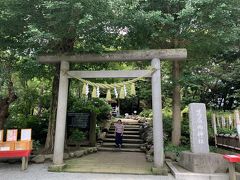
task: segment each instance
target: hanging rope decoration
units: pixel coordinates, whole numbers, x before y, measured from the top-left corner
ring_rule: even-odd
[[[100,88],[103,89],[107,89],[107,91],[106,100],[110,101],[111,99],[111,89],[113,89],[116,98],[124,99],[127,95],[127,85],[131,85],[130,94],[131,95],[136,95],[135,84],[134,84],[136,81],[143,80],[143,78],[150,75],[157,70],[155,69],[151,69],[148,73],[140,77],[133,79],[120,83],[109,84],[97,83],[92,82],[78,77],[76,77],[67,73],[69,77],[75,78],[79,80],[83,83],[83,87],[82,94],[86,96],[88,96],[89,92],[89,86],[93,86],[92,95],[93,98],[100,97]],[[120,88],[120,92],[119,95],[117,89]]]
[[[111,101],[111,92],[109,88],[107,91],[106,99],[107,101]]]
[[[92,97],[95,98],[97,98],[97,88],[95,87],[93,87],[92,93]]]
[[[132,96],[136,95],[135,84],[136,83],[132,83],[131,86],[130,96],[131,94]]]
[[[124,87],[121,87],[120,92],[119,98],[122,99],[126,98],[125,97],[124,91]]]

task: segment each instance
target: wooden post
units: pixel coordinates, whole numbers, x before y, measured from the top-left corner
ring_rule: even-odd
[[[95,148],[96,144],[96,113],[94,112],[91,113],[90,121],[90,125],[89,136],[90,146],[94,146]]]
[[[235,163],[229,162],[229,180],[236,180],[235,167]]]
[[[233,129],[233,125],[231,113],[228,117],[229,124],[229,128],[232,129]]]
[[[217,133],[216,120],[216,115],[214,112],[212,115],[212,126],[214,131],[215,143],[216,148],[217,146],[217,138],[216,135],[217,137]]]
[[[221,118],[222,124],[222,128],[225,128],[226,127],[226,123],[225,118],[222,114]]]
[[[238,133],[239,141],[240,143],[240,117],[239,112],[240,111],[236,110],[234,112],[236,124],[237,131]]]
[[[217,114],[216,118],[217,122],[217,126],[220,128],[221,127],[219,117]]]
[[[237,127],[236,122],[235,116],[233,112],[233,119],[232,117],[233,125],[233,129]]]
[[[29,157],[26,157],[25,167],[27,170],[28,166]]]
[[[22,170],[26,170],[28,166],[28,163],[29,157],[22,157],[21,171]]]
[[[22,157],[22,163],[21,170],[25,170],[26,158],[27,157]]]

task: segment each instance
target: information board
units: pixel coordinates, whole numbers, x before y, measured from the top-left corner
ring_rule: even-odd
[[[7,136],[6,141],[17,141],[17,129],[13,129],[11,130],[7,130]]]
[[[84,129],[89,129],[90,119],[90,113],[69,113],[67,114],[68,126],[71,127],[76,127]]]
[[[31,141],[31,134],[32,130],[30,129],[21,129],[21,141],[22,141],[26,140]]]

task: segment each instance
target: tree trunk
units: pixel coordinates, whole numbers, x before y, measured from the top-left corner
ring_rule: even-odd
[[[56,70],[53,80],[52,87],[52,96],[50,108],[50,113],[49,117],[48,130],[47,136],[46,138],[44,151],[45,153],[49,153],[53,152],[54,146],[55,129],[56,119],[57,108],[58,98],[59,79],[60,65],[61,64],[56,64],[55,66]]]
[[[44,153],[49,153],[53,152],[54,148],[55,129],[56,125],[57,106],[58,102],[58,95],[59,85],[60,67],[60,63],[56,63],[58,64],[55,64],[55,69],[56,69],[53,81],[52,88],[52,96],[50,110],[49,122],[48,127],[48,131],[45,143]],[[55,47],[56,52],[68,53],[73,51],[74,44],[75,40],[75,38],[63,38],[61,42]],[[72,32],[73,35],[76,32]]]
[[[42,113],[43,103],[43,99],[42,98],[44,94],[44,86],[41,86],[40,89],[40,94],[38,95],[40,95],[38,99],[38,103],[37,114],[38,117],[41,117]]]
[[[96,117],[97,119],[96,114],[97,113],[93,112],[92,111],[90,119],[90,123],[89,138],[90,146],[95,147],[96,145]]]
[[[10,104],[16,100],[17,98],[17,97],[14,91],[13,85],[14,84],[10,81],[8,85],[8,96],[0,101],[0,129],[3,129],[7,118],[8,118],[9,114],[9,108]]]
[[[172,118],[173,118],[172,125],[172,144],[176,146],[177,146],[180,144],[181,136],[181,105],[180,88],[179,80],[180,76],[180,65],[178,61],[174,61],[173,64],[173,78],[174,84],[173,95],[172,100],[173,98],[172,109],[173,113]]]

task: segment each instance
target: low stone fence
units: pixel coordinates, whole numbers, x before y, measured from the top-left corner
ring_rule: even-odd
[[[63,158],[64,160],[72,158],[78,158],[83,156],[86,155],[97,152],[98,151],[97,147],[89,147],[87,148],[86,148],[82,150],[77,150],[72,152],[66,153],[64,153],[64,157]],[[52,161],[53,159],[53,154],[41,154],[37,155],[31,158],[30,161],[34,163],[44,163],[46,161]]]

